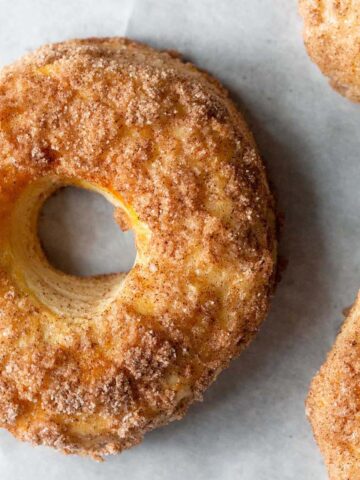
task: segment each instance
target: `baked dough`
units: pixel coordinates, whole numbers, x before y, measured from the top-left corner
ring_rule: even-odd
[[[331,85],[343,95],[356,102],[360,102],[360,0],[299,0],[301,12],[305,20],[304,33],[305,43],[311,58],[320,68],[323,73],[330,78]]]
[[[121,38],[77,40],[46,46],[1,71],[0,83],[0,424],[20,439],[96,458],[122,450],[140,442],[145,432],[182,416],[191,402],[200,399],[204,390],[254,336],[268,309],[276,262],[276,242],[274,205],[262,163],[249,130],[224,89],[212,77],[168,52],[160,53],[144,45]],[[36,234],[38,213],[45,199],[65,184],[100,191],[116,206],[116,218],[123,229],[134,229],[138,256],[130,273],[91,278],[71,277],[48,265]]]
[[[326,361],[313,381],[307,401],[307,413],[312,424],[316,439],[325,458],[331,480],[360,480],[360,474],[360,324],[360,292],[357,299],[348,316],[331,352]]]

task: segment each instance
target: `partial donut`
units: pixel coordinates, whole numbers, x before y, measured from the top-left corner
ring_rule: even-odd
[[[345,322],[332,350],[329,354],[325,363],[313,380],[307,401],[307,413],[313,428],[316,439],[324,456],[331,480],[360,480],[360,337],[360,292]]]
[[[299,0],[300,10],[304,18],[304,36],[306,47],[311,58],[320,68],[323,73],[330,78],[331,85],[341,94],[356,102],[360,102],[360,0]]]
[[[145,432],[182,416],[192,401],[201,399],[203,391],[255,335],[268,309],[276,262],[276,241],[274,205],[262,163],[249,130],[224,89],[213,78],[170,53],[160,52],[123,38],[78,40],[46,46],[2,71],[0,81],[0,425],[20,439],[97,458],[138,444]],[[100,191],[116,208],[116,217],[121,227],[135,230],[138,257],[130,273],[88,278],[68,276],[49,265],[36,236],[38,212],[46,198],[65,184]]]

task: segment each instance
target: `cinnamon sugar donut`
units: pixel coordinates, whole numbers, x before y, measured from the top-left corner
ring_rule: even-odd
[[[274,205],[262,163],[249,130],[223,88],[213,78],[170,53],[160,53],[144,45],[121,38],[77,40],[46,46],[1,71],[0,85],[0,424],[19,439],[97,458],[138,444],[145,432],[182,416],[190,405],[254,336],[268,309],[276,261],[276,243]],[[66,275],[49,265],[36,236],[38,212],[46,198],[63,185],[73,185],[101,192],[116,208],[116,217],[121,227],[135,230],[138,257],[130,273],[83,278]]]
[[[305,20],[304,39],[310,56],[324,74],[330,78],[331,85],[341,94],[356,102],[360,102],[360,0],[299,0],[300,10]]]
[[[312,425],[316,439],[324,456],[331,480],[360,480],[360,392],[360,291],[357,299],[349,314],[330,354],[313,381],[311,387],[307,401],[307,413]]]

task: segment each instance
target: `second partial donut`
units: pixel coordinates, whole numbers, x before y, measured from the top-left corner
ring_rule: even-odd
[[[304,39],[309,54],[312,59],[329,79],[331,84],[339,93],[356,102],[360,102],[360,0],[299,0],[300,10],[304,20]]]

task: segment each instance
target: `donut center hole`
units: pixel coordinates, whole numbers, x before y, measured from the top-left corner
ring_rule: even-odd
[[[114,206],[102,195],[92,191],[70,186],[59,189],[43,204],[38,219],[38,234],[42,248],[50,264],[59,270],[67,274],[79,276],[92,276],[130,271],[135,262],[136,250],[133,230],[123,232],[115,221],[114,216]]]
[[[137,218],[136,213],[114,192],[99,185],[76,179],[55,177],[43,177],[26,187],[15,204],[11,216],[9,243],[5,256],[8,262],[8,268],[22,290],[45,308],[44,312],[72,321],[77,320],[89,320],[97,318],[115,302],[126,283],[127,272],[134,263],[136,252],[133,232],[122,232],[113,215],[116,207],[116,217],[122,225],[132,225],[137,238],[147,232]]]

